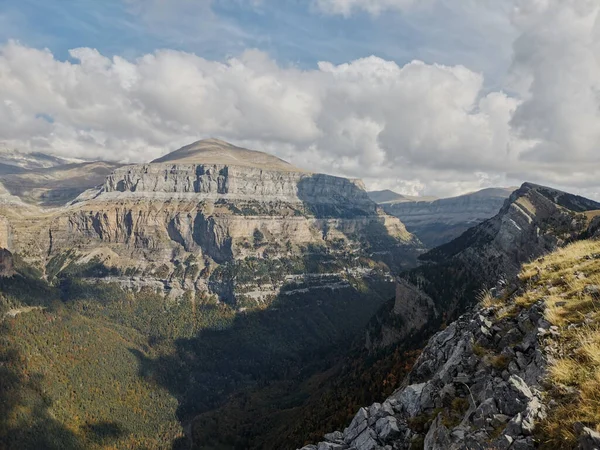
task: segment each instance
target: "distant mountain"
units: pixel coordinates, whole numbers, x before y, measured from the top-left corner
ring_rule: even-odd
[[[6,165],[28,170],[49,168],[61,165],[84,162],[82,160],[73,158],[64,158],[51,155],[40,152],[31,152],[29,153],[15,150],[1,149],[0,152],[0,165]]]
[[[305,170],[298,168],[283,160],[267,153],[259,151],[242,148],[218,139],[205,139],[193,143],[152,161],[151,164],[170,163],[176,163],[180,164],[189,163],[201,163],[205,165],[225,165],[283,171],[302,172],[306,172]]]
[[[398,203],[406,202],[423,201],[433,201],[437,199],[437,197],[429,196],[411,196],[399,194],[393,191],[389,190],[382,190],[380,191],[369,191],[368,193],[370,198],[374,201],[379,204]]]
[[[47,207],[56,207],[63,206],[76,198],[88,189],[101,186],[109,174],[115,169],[121,166],[121,164],[104,162],[84,162],[80,163],[69,163],[45,168],[25,169],[14,166],[8,166],[17,169],[2,173],[0,166],[0,182],[11,195],[16,196],[29,203]]]
[[[414,233],[427,247],[432,248],[452,240],[473,226],[496,214],[500,209],[504,202],[515,188],[488,188],[471,193],[449,198],[437,199],[402,196],[391,191],[387,194],[380,192],[370,194],[372,199],[379,198],[378,202],[387,213],[400,218],[410,232]]]

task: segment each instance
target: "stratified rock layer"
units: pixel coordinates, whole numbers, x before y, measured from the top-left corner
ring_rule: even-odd
[[[217,140],[198,141],[151,163],[116,168],[106,178],[101,187],[87,190],[65,207],[44,211],[16,204],[7,193],[7,207],[0,211],[0,239],[11,250],[42,269],[52,268],[50,276],[54,276],[70,265],[97,263],[116,268],[122,275],[111,280],[126,286],[155,286],[159,283],[172,293],[187,291],[215,294],[222,300],[234,301],[241,292],[259,303],[277,296],[288,275],[304,275],[315,253],[326,255],[334,273],[361,276],[375,268],[374,261],[384,261],[394,270],[414,263],[419,244],[399,220],[384,213],[368,196],[361,181],[306,172],[268,154],[239,148]],[[254,258],[272,274],[274,261],[282,261],[274,279],[240,281],[236,264]],[[227,277],[215,272],[220,265],[231,265]],[[339,286],[344,275],[331,285]],[[330,272],[323,266],[318,272]]]

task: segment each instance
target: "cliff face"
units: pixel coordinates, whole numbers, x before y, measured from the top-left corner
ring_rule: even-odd
[[[138,198],[172,198],[214,200],[255,200],[262,203],[275,202],[282,202],[301,205],[306,203],[308,207],[317,209],[322,205],[324,209],[320,214],[327,215],[327,206],[345,210],[354,215],[377,214],[377,205],[368,198],[361,180],[353,180],[321,174],[309,174],[301,172],[268,170],[251,167],[221,165],[152,163],[147,165],[131,166],[118,169],[106,178],[101,198],[133,199]]]
[[[470,229],[457,238],[420,256],[421,266],[401,274],[396,295],[395,306],[388,315],[379,318],[379,327],[388,331],[384,334],[370,333],[368,341],[371,348],[376,349],[398,343],[408,335],[439,324],[443,319],[452,319],[474,304],[481,291],[496,286],[499,280],[505,283],[512,283],[523,264],[552,251],[574,240],[592,235],[596,229],[595,215],[589,212],[600,209],[599,203],[546,187],[525,183],[511,195],[497,215]]]
[[[430,200],[418,200],[414,198],[404,198],[400,200],[385,201],[379,202],[387,213],[399,218],[407,227],[413,233],[426,245],[431,248],[444,244],[459,236],[468,229],[497,214],[506,200],[514,189],[508,188],[489,188],[477,192],[456,197]]]
[[[438,450],[467,449],[594,449],[600,446],[600,418],[596,404],[600,365],[597,360],[600,313],[596,307],[600,292],[597,282],[600,271],[599,253],[600,243],[596,240],[580,240],[524,265],[513,285],[500,282],[496,289],[488,291],[471,310],[431,337],[412,368],[397,390],[382,402],[361,408],[345,429],[326,434],[318,445],[306,445],[302,450],[349,449],[372,450],[381,448]],[[594,206],[589,201],[538,186],[524,186],[558,203],[578,209]]]
[[[343,430],[327,434],[319,445],[306,445],[302,450],[342,450],[347,449],[374,450],[380,448],[442,450],[473,448],[511,449],[536,449],[536,441],[532,435],[536,424],[546,418],[547,410],[542,401],[542,383],[546,373],[547,361],[544,350],[553,332],[551,325],[544,317],[544,303],[540,302],[502,319],[496,319],[500,306],[482,308],[465,315],[431,338],[401,388],[383,402],[360,409],[350,424]],[[514,302],[510,301],[504,304],[504,309],[509,309]]]
[[[12,237],[11,250],[24,254],[28,261],[43,267],[52,266],[51,277],[70,265],[93,262],[113,267],[122,274],[113,280],[128,286],[136,283],[131,276],[158,283],[174,294],[190,291],[217,295],[223,300],[233,302],[244,292],[246,300],[267,301],[278,295],[282,286],[315,271],[335,275],[334,286],[345,278],[380,271],[377,261],[383,261],[394,270],[413,264],[419,251],[419,244],[399,220],[386,214],[369,198],[360,181],[302,171],[270,155],[237,148],[220,141],[210,140],[196,143],[151,163],[117,168],[108,175],[100,188],[88,190],[66,206],[45,212],[28,210],[22,214],[4,211]],[[260,282],[249,277],[242,282],[237,274],[251,258],[269,270],[268,276]],[[313,267],[315,258],[327,266]],[[282,267],[273,270],[273,261],[280,261]],[[224,266],[229,268],[230,275],[221,276]]]

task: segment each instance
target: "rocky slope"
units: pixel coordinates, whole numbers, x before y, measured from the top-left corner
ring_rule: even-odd
[[[414,233],[424,244],[431,248],[444,244],[459,236],[468,229],[497,214],[504,202],[515,188],[489,188],[456,197],[439,199],[401,196],[390,191],[383,191],[370,193],[372,199],[381,205],[387,213],[400,218],[410,232]]]
[[[542,402],[541,387],[547,364],[544,348],[546,336],[551,336],[554,330],[544,316],[543,301],[520,311],[517,315],[496,319],[498,307],[479,308],[461,317],[445,329],[432,337],[400,389],[382,403],[374,403],[369,407],[361,408],[346,429],[325,435],[324,441],[316,445],[306,445],[303,450],[350,449],[362,450],[423,448],[427,450],[474,449],[522,449],[535,448],[535,441],[532,436],[535,424],[546,417],[546,408]],[[511,305],[510,300],[505,303],[505,308]]]
[[[445,329],[432,337],[401,388],[383,403],[361,409],[345,431],[326,435],[322,443],[304,448],[332,449],[419,448],[433,449],[472,448],[535,448],[540,442],[533,436],[534,424],[547,420],[547,408],[541,403],[547,366],[556,354],[554,340],[559,334],[555,314],[547,311],[569,306],[563,298],[589,298],[591,274],[582,272],[582,263],[568,262],[560,251],[561,258],[551,257],[543,270],[538,267],[544,258],[528,265],[517,279],[521,266],[566,244],[595,234],[599,203],[542,186],[526,183],[513,193],[498,215],[465,233],[461,237],[422,256],[426,265],[403,274],[398,284],[394,307],[375,317],[367,331],[366,344],[375,360],[384,348],[403,348],[412,340],[429,332],[482,300],[482,304],[459,318]],[[565,291],[557,300],[547,305],[548,295],[558,295],[558,288]],[[590,250],[578,261],[594,261],[594,251]],[[582,440],[593,441],[594,431],[582,434]],[[545,274],[561,270],[554,278]]]
[[[564,245],[588,235],[590,228],[590,212],[600,209],[600,203],[557,190],[525,182],[520,188],[513,192],[497,215],[470,229],[454,240],[421,255],[422,266],[404,274],[403,279],[415,286],[431,298],[437,309],[434,313],[450,316],[463,308],[472,305],[477,294],[483,288],[493,287],[500,279],[509,282],[515,278],[523,264]]]
[[[84,265],[93,262],[115,268],[120,275],[110,279],[126,286],[161,285],[175,295],[203,292],[229,302],[268,302],[279,294],[282,287],[305,289],[307,284],[334,289],[347,287],[349,278],[382,272],[376,262],[381,260],[394,270],[413,264],[420,245],[399,220],[384,213],[368,198],[361,181],[305,172],[271,155],[239,148],[218,140],[205,140],[190,145],[150,163],[116,168],[97,163],[93,166],[66,166],[4,177],[3,182],[13,197],[30,199],[35,188],[27,184],[49,179],[61,183],[63,192],[73,186],[81,192],[83,186],[78,174],[85,169],[88,187],[103,178],[101,187],[86,190],[67,206],[44,211],[27,208],[4,208],[0,214],[7,226],[6,237],[10,250],[21,255],[51,277],[73,265]],[[45,199],[66,198],[55,193],[45,184]],[[246,271],[251,261],[255,272],[264,272],[262,279]],[[107,169],[112,169],[110,174],[104,178]]]
[[[600,268],[598,261],[599,241],[578,241],[573,244],[525,265],[513,282],[508,283],[503,279],[492,289],[483,292],[476,306],[430,338],[412,369],[397,391],[382,402],[360,409],[346,429],[326,434],[322,443],[305,445],[304,450],[349,449],[365,450],[382,449],[557,449],[592,449],[600,446],[600,418],[594,400],[599,388],[600,363],[596,357],[600,341],[600,316],[596,306]],[[559,205],[568,205],[571,211],[594,207],[589,201],[540,186],[525,185],[520,193],[530,198],[540,195]],[[401,297],[407,297],[404,288]]]

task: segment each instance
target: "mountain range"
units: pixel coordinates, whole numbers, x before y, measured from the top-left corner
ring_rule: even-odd
[[[370,192],[369,196],[376,202],[381,205],[388,214],[398,217],[406,226],[409,231],[417,236],[427,247],[432,248],[450,241],[459,236],[468,229],[495,215],[503,205],[505,201],[516,188],[488,188],[455,197],[445,198],[405,196],[391,191],[378,191]]]
[[[148,163],[130,165],[60,160],[38,155],[2,159],[10,168],[0,174],[0,380],[0,441],[7,449],[168,448],[285,448],[373,450],[379,448],[486,448],[519,442],[520,448],[536,448],[522,425],[524,420],[541,420],[541,407],[531,413],[533,393],[517,405],[506,403],[515,384],[519,395],[538,388],[542,378],[541,347],[531,345],[518,354],[502,336],[521,326],[521,339],[537,339],[541,307],[528,304],[519,317],[494,315],[501,302],[514,309],[525,291],[522,267],[562,248],[598,236],[600,203],[529,182],[516,189],[490,189],[449,199],[413,199],[389,192],[367,193],[362,181],[308,172],[271,155],[210,139],[198,141]],[[495,412],[483,411],[496,389]],[[507,359],[496,367],[490,361],[502,353]]]

